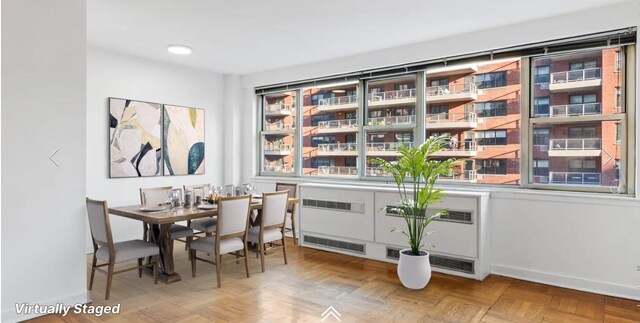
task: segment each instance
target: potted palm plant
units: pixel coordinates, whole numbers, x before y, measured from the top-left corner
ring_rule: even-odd
[[[372,161],[378,166],[384,174],[392,176],[396,184],[400,198],[399,206],[393,208],[393,212],[399,214],[405,221],[406,225],[405,229],[395,228],[391,230],[400,232],[407,236],[409,247],[400,251],[398,267],[398,275],[400,280],[405,287],[415,289],[423,289],[431,278],[431,269],[429,261],[429,253],[423,249],[423,241],[430,232],[426,231],[427,226],[436,218],[448,212],[444,210],[440,210],[433,215],[427,215],[427,207],[442,200],[443,195],[442,191],[433,187],[440,175],[450,176],[455,159],[439,160],[432,158],[433,154],[443,149],[448,143],[448,135],[430,137],[419,147],[410,147],[400,146],[397,150],[401,156],[394,161],[388,161],[378,158]]]

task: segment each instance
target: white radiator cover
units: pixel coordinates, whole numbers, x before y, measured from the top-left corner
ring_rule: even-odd
[[[404,229],[406,225],[401,217],[387,214],[386,206],[393,205],[400,200],[396,188],[389,188],[310,183],[300,185],[299,190],[300,203],[299,210],[300,244],[307,247],[336,252],[388,262],[397,263],[397,260],[387,257],[387,248],[399,249],[408,247],[407,239],[402,233],[390,231],[394,227]],[[425,248],[433,256],[448,260],[469,262],[473,262],[473,272],[463,272],[434,266],[432,270],[459,276],[481,280],[489,274],[489,235],[488,214],[490,199],[490,193],[480,192],[475,193],[447,191],[443,202],[430,206],[429,210],[433,212],[439,209],[447,209],[451,211],[468,212],[471,221],[462,223],[442,220],[432,222],[427,230],[435,232],[426,239]],[[351,248],[362,244],[364,252],[355,252],[343,247]]]

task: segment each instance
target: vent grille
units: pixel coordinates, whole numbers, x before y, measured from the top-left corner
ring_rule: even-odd
[[[354,203],[333,201],[310,199],[303,199],[302,204],[305,207],[328,209],[353,212],[364,213],[364,203]]]
[[[429,258],[431,266],[444,269],[461,272],[468,274],[475,274],[474,265],[474,261],[443,256],[430,254]],[[400,252],[401,249],[387,246],[386,249],[386,256],[388,259],[399,260]]]
[[[451,222],[460,223],[471,224],[473,223],[472,218],[472,214],[471,212],[463,211],[453,211],[451,210],[447,212],[449,213],[436,218],[435,220],[440,221]]]
[[[304,242],[307,243],[325,247],[329,248],[336,249],[363,254],[365,254],[365,245],[337,240],[324,238],[313,236],[308,235],[304,235]]]

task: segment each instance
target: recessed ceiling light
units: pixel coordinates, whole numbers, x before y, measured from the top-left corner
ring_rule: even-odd
[[[171,53],[181,55],[188,55],[192,53],[192,48],[188,46],[182,45],[169,45],[167,48],[167,50]]]
[[[337,89],[336,90],[332,90],[333,93],[343,93],[347,92],[345,90]]]

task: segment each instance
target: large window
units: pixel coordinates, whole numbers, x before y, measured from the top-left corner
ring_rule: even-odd
[[[326,176],[349,179],[369,179],[373,177],[387,177],[371,162],[375,158],[396,160],[400,147],[418,146],[429,136],[446,135],[448,143],[434,158],[456,160],[452,176],[442,177],[440,183],[509,185],[521,187],[604,192],[627,192],[631,180],[635,180],[626,149],[634,142],[635,123],[627,117],[627,108],[635,105],[627,91],[635,83],[635,61],[626,61],[626,54],[635,50],[635,46],[606,47],[602,46],[534,56],[491,59],[434,65],[402,68],[384,75],[378,71],[329,81],[319,80],[260,95],[262,114],[260,133],[261,154],[260,173],[267,175]],[[533,53],[543,53],[539,48]]]

